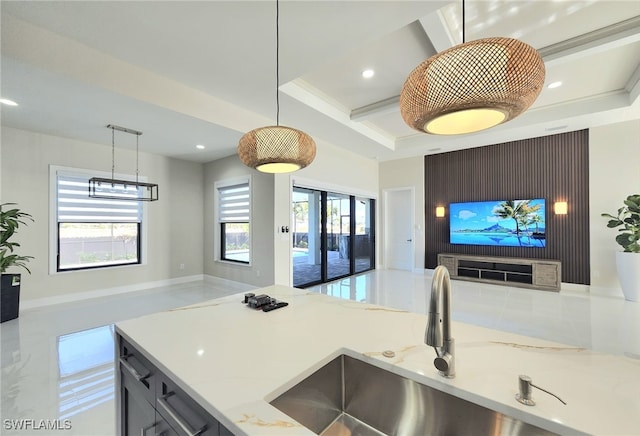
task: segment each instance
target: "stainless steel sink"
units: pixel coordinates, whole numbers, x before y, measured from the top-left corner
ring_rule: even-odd
[[[347,355],[342,354],[270,402],[274,406],[315,433],[321,435],[511,435],[548,435],[555,434],[548,431],[419,383]]]

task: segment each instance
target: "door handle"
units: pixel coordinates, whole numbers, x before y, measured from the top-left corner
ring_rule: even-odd
[[[409,242],[412,242],[412,239],[408,239],[405,241]]]

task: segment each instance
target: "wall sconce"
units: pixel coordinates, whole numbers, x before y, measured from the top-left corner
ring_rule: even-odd
[[[441,206],[437,206],[439,207],[436,207],[436,217],[444,217],[445,215],[445,208]]]
[[[567,202],[555,202],[554,205],[554,213],[557,215],[566,215],[568,211],[568,206]]]

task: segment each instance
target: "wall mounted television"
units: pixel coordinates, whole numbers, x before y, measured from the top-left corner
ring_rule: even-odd
[[[454,203],[449,204],[450,226],[450,244],[520,247],[535,247],[542,248],[546,246],[546,228],[545,224],[546,212],[545,199],[526,199],[522,200],[505,200],[474,202]]]

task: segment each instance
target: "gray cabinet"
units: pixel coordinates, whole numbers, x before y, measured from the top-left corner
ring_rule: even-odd
[[[118,334],[118,381],[119,385],[117,406],[119,434],[123,436],[150,436],[154,435],[171,436],[232,436],[231,432],[222,425],[193,399],[172,379],[160,371],[135,347]]]
[[[154,407],[156,383],[156,371],[154,366],[128,342],[119,337],[117,367],[119,383],[119,397],[121,413],[119,423],[119,430],[121,435],[151,435],[156,434],[154,428],[156,420]]]
[[[451,278],[456,279],[507,285],[513,286],[556,291],[560,290],[561,284],[561,262],[556,260],[496,257],[441,253],[438,257],[438,264],[446,267],[450,274]]]
[[[171,428],[175,430],[178,435],[187,435],[220,436],[220,425],[218,421],[209,414],[174,382],[166,376],[162,375],[158,379],[156,405],[156,410],[163,420],[167,422]]]
[[[123,413],[121,423],[120,432],[124,435],[146,435],[148,431],[154,428],[156,421],[154,407],[145,398],[139,387],[139,382],[132,377],[128,372],[121,372],[120,395],[122,402]],[[156,434],[151,432],[147,434]]]

